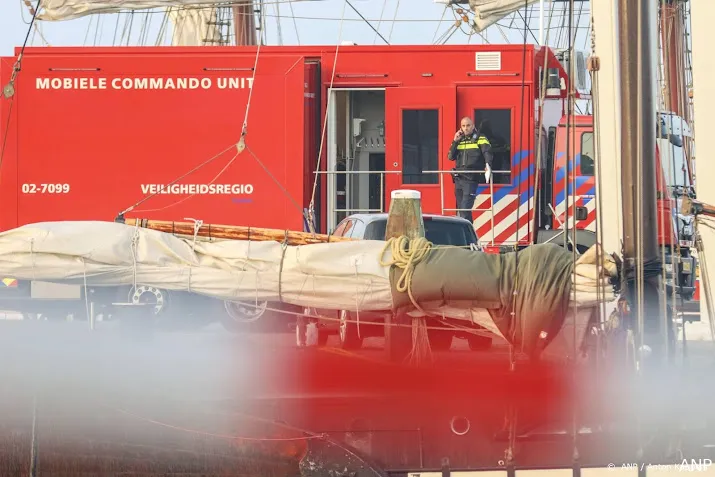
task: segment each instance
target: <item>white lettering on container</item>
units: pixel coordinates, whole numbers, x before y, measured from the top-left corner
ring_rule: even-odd
[[[219,89],[239,89],[252,88],[254,78],[250,77],[243,77],[239,78],[217,78],[217,85]]]
[[[68,194],[71,188],[69,184],[65,183],[22,183],[20,190],[22,194]]]
[[[173,184],[169,185],[159,184],[141,184],[141,192],[146,195],[150,194],[191,195],[219,194],[224,195],[249,195],[253,193],[255,187],[251,184]]]
[[[215,88],[220,89],[251,89],[253,85],[253,77],[148,77],[122,76],[110,78],[104,77],[36,77],[35,82],[35,88],[39,90],[104,90],[108,89],[119,90],[195,90],[200,89],[207,90]]]

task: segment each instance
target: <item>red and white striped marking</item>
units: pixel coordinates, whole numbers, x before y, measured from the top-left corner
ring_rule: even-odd
[[[528,240],[533,226],[532,222],[534,206],[534,199],[533,195],[523,204],[517,208],[518,194],[507,194],[495,203],[493,211],[489,210],[492,204],[491,194],[480,194],[476,197],[473,209],[481,209],[472,213],[475,217],[474,226],[480,241],[483,245],[490,245],[493,239],[495,244],[513,244],[519,241]],[[517,217],[519,230],[517,235]],[[492,213],[494,226],[492,227]]]

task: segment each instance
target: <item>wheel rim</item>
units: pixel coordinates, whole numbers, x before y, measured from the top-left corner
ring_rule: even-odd
[[[241,323],[249,323],[254,322],[261,318],[267,309],[267,301],[260,302],[230,301],[224,301],[225,308],[227,313],[232,320]]]
[[[130,302],[136,305],[150,303],[153,297],[154,315],[157,315],[162,311],[165,306],[165,297],[163,291],[157,288],[146,286],[140,286],[130,291]]]

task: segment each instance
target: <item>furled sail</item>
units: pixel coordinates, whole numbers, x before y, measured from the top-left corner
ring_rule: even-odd
[[[403,310],[410,315],[425,314],[478,323],[498,335],[511,335],[510,330],[519,330],[511,338],[524,346],[527,353],[538,351],[537,343],[547,335],[549,341],[558,335],[571,308],[592,308],[601,301],[615,299],[609,281],[618,274],[611,256],[597,253],[595,246],[573,264],[572,253],[555,244],[534,245],[518,252],[490,254],[458,248],[429,248],[425,257],[401,263],[384,241],[363,240],[293,246],[273,241],[224,240],[215,242],[197,242],[154,230],[117,223],[89,221],[37,223],[0,233],[0,269],[7,276],[22,280],[37,280],[100,286],[122,286],[141,284],[168,290],[180,290],[226,300],[254,300],[290,303],[297,306],[330,310],[371,311]],[[477,317],[486,312],[486,322]],[[517,283],[519,292],[514,300]],[[408,291],[402,289],[403,280]]]
[[[475,13],[474,23],[474,27],[476,31],[480,32],[510,14],[515,12],[524,7],[537,1],[538,0],[469,0],[470,9]]]
[[[440,0],[435,0],[435,3],[456,4],[469,4],[470,9],[475,13],[473,24],[474,29],[479,33],[508,15],[515,12],[524,7],[537,1],[538,0]]]
[[[69,20],[93,14],[110,14],[130,10],[142,10],[156,8],[181,7],[195,7],[191,9],[199,9],[226,2],[211,0],[98,0],[41,0],[38,9],[37,20],[54,21]],[[214,9],[208,8],[209,12]]]

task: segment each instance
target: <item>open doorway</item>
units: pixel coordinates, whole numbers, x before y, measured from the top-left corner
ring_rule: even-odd
[[[331,93],[331,102],[328,114],[328,136],[327,227],[330,232],[346,216],[357,213],[372,213],[384,211],[384,178],[382,173],[385,169],[385,89],[333,89]]]

